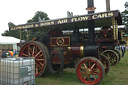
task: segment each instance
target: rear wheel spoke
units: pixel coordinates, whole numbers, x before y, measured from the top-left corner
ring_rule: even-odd
[[[46,59],[36,59],[36,61],[44,61]]]
[[[41,50],[34,56],[36,57],[40,54]]]
[[[35,46],[33,47],[32,56],[34,56],[34,54]]]
[[[38,73],[38,66],[36,66],[36,73]]]
[[[32,49],[28,46],[28,51],[29,49],[32,53]]]
[[[24,56],[28,57],[30,56],[24,53],[23,54]]]

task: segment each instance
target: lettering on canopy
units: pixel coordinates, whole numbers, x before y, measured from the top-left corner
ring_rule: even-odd
[[[70,18],[66,18],[57,20],[50,20],[42,22],[32,23],[28,24],[20,25],[13,27],[8,28],[11,30],[17,30],[26,29],[37,28],[46,26],[50,26],[54,25],[63,24],[76,22],[85,21],[99,19],[105,18],[114,17],[114,14],[116,13],[112,12],[107,12],[105,13],[100,13],[89,15],[78,16]],[[116,15],[117,17],[117,14]]]

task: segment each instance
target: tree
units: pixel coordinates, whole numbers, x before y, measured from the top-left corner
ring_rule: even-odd
[[[47,14],[45,12],[37,11],[32,19],[28,20],[27,22],[29,23],[34,22],[38,22],[39,21],[39,17],[43,20],[45,17],[45,20],[49,20],[49,18]]]
[[[19,30],[13,31],[6,30],[3,34],[2,32],[2,36],[10,36],[20,39],[20,35],[19,37],[20,34],[20,31]],[[16,25],[11,22],[9,22],[8,25],[8,27],[12,27]]]
[[[127,35],[128,33],[128,2],[125,2],[125,6],[124,4],[125,8],[125,10],[121,13],[122,19],[123,24],[125,24],[127,28]]]
[[[32,19],[28,20],[27,23],[38,22],[39,22],[39,19],[44,20],[49,20],[49,18],[47,14],[45,12],[37,11]],[[48,30],[44,28],[38,28],[40,29],[36,28],[37,29],[30,29],[29,32],[30,35],[29,36],[31,40],[33,37],[43,35],[47,32],[48,32]]]
[[[48,30],[46,29],[38,28],[40,29],[36,28],[38,29],[23,30],[22,31],[22,39],[26,40],[27,38],[27,32],[29,32],[29,35],[30,39],[29,37],[30,41],[33,37],[45,34]],[[43,20],[43,19],[48,20],[49,20],[49,18],[47,14],[45,12],[37,11],[32,19],[28,20],[27,23],[38,22],[39,22],[39,18]],[[12,31],[6,30],[3,34],[2,32],[2,36],[12,36],[17,38],[20,39],[20,30],[16,30]],[[9,22],[8,25],[8,27],[13,27],[16,25],[11,22]]]

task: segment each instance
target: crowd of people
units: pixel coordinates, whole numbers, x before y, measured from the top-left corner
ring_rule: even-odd
[[[15,50],[11,50],[7,49],[9,50],[5,49],[0,49],[0,58],[5,58],[9,57],[7,56],[12,57],[18,54],[18,52],[17,52],[15,48]]]

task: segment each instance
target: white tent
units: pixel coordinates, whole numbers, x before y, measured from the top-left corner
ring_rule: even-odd
[[[17,50],[17,43],[21,42],[19,41],[21,40],[10,36],[0,36],[0,44],[1,46],[4,45],[10,44],[14,47],[12,48]]]

